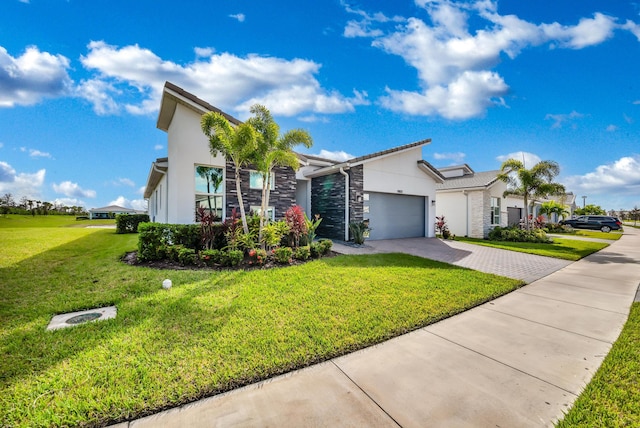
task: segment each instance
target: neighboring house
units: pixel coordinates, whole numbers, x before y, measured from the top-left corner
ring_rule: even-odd
[[[115,218],[115,215],[120,214],[136,214],[137,212],[135,210],[118,206],[116,205],[112,205],[106,207],[90,209],[89,212],[90,219],[104,219]]]
[[[437,216],[445,216],[446,223],[451,233],[455,235],[477,238],[485,238],[494,226],[505,226],[518,223],[524,214],[522,208],[509,198],[505,200],[503,194],[508,185],[496,177],[502,172],[498,170],[476,173],[468,164],[437,169],[445,178],[443,182],[436,185],[437,195]]]
[[[568,214],[564,216],[565,219],[572,218],[577,207],[576,202],[576,196],[571,191],[563,195],[558,195],[550,196],[547,198],[530,200],[529,202],[530,206],[533,205],[530,209],[533,217],[536,217],[540,215],[540,209],[543,203],[550,201],[555,201],[562,205],[568,212]],[[543,215],[547,222],[558,223],[562,218],[555,213],[549,218],[545,215]],[[515,200],[524,213],[524,203],[522,198],[513,196],[509,198]]]
[[[275,168],[270,198],[269,217],[276,219],[282,218],[289,207],[296,204],[300,205],[310,217],[318,213],[323,219],[317,231],[318,236],[336,239],[348,239],[348,224],[353,221],[368,220],[371,228],[370,239],[434,236],[436,183],[444,181],[444,177],[434,168],[422,159],[422,150],[431,140],[425,140],[341,162],[299,153],[300,169],[296,172],[289,168]],[[175,85],[168,82],[164,86],[157,127],[168,133],[168,156],[152,163],[144,195],[149,202],[149,215],[154,222],[194,224],[198,207],[209,209],[221,218],[230,216],[232,209],[238,207],[233,165],[220,154],[211,156],[207,137],[201,132],[200,121],[202,115],[211,111],[221,112],[232,124],[240,124],[238,120]],[[261,177],[249,167],[241,171],[243,200],[247,211],[259,210],[261,199]]]

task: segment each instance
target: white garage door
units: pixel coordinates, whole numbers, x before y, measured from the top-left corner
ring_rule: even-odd
[[[364,212],[364,219],[369,218],[371,230],[369,239],[393,239],[400,238],[421,237],[425,237],[425,197],[371,192],[369,195],[369,202],[365,201],[365,206],[368,205],[369,209],[369,213]]]

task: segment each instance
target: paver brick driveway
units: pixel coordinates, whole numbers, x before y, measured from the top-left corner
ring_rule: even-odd
[[[338,242],[334,242],[333,250],[342,254],[398,253],[406,253],[484,272],[522,280],[529,283],[546,276],[574,262],[571,261],[493,248],[456,241],[433,238],[408,238],[404,239],[396,239],[367,241],[365,246],[357,248]]]

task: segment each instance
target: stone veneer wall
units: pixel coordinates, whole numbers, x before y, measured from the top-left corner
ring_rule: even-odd
[[[338,172],[330,175],[313,178],[311,188],[311,210],[313,214],[319,214],[323,219],[315,233],[320,237],[344,240],[345,224],[344,214],[345,210],[345,196],[344,192],[345,176]],[[363,221],[363,166],[359,165],[346,171],[349,175],[349,215],[350,221]]]
[[[322,221],[316,231],[317,236],[327,238],[344,240],[344,215],[345,211],[344,176],[339,173],[313,178],[311,186],[311,210],[313,214],[320,214]]]
[[[470,225],[469,237],[476,238],[484,238],[485,229],[485,220],[488,221],[488,211],[486,214],[486,220],[485,219],[484,202],[484,191],[474,191],[469,193],[469,198],[470,214],[471,218]]]
[[[350,206],[350,221],[362,221],[364,218],[364,206],[363,197],[364,193],[363,189],[364,185],[363,181],[364,177],[363,173],[364,169],[363,165],[359,165],[348,170],[350,183],[349,202]]]
[[[295,171],[288,167],[275,167],[273,170],[275,177],[275,188],[270,192],[269,205],[274,207],[276,219],[284,218],[284,214],[288,208],[296,204],[296,182]],[[240,174],[241,178],[241,187],[243,195],[243,201],[247,215],[249,214],[250,206],[261,206],[261,189],[250,189],[250,171],[255,169],[249,166],[242,169]],[[236,207],[239,215],[239,205],[237,195],[235,179],[235,169],[232,162],[226,161],[226,217],[231,216],[232,208]]]

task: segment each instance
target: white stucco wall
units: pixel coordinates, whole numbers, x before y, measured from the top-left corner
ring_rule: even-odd
[[[167,205],[168,195],[167,178],[165,174],[159,182],[148,201],[148,210],[151,221],[162,223],[168,223],[167,211],[168,203]]]
[[[471,189],[464,190],[439,191],[437,195],[437,216],[444,215],[449,229],[454,235],[478,238],[485,238],[493,226],[491,223],[491,197],[500,198],[500,226],[506,226],[508,221],[507,206],[515,206],[507,199],[503,198],[503,193],[506,188],[506,183],[497,182],[487,189],[483,188],[475,190]]]
[[[436,199],[435,181],[418,167],[418,161],[422,159],[422,146],[410,150],[367,162],[363,164],[363,191],[368,192],[378,192],[409,195],[425,196],[426,211],[425,230],[426,236],[435,237],[435,210],[431,205],[431,201]]]
[[[225,159],[219,152],[217,156],[212,156],[209,149],[208,138],[202,133],[200,123],[200,114],[178,103],[173,119],[168,130],[168,205],[167,222],[174,224],[187,224],[195,222],[195,166],[199,165],[220,167],[224,169],[225,165]],[[223,197],[223,206],[226,206],[226,201]]]
[[[437,197],[436,210],[435,215],[440,216],[444,215],[446,223],[450,232],[455,235],[460,236],[468,236],[470,232],[470,210],[471,206],[468,200],[468,195],[459,190],[450,192],[438,192]]]

